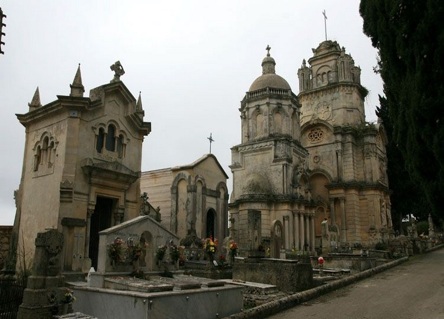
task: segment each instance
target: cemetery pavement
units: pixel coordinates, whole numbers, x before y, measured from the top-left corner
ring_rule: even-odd
[[[404,263],[385,271],[363,280],[308,301],[280,313],[267,317],[274,319],[307,318],[326,319],[337,318],[364,319],[397,318],[409,319],[444,318],[444,305],[443,301],[444,291],[444,248],[426,254],[414,256]]]

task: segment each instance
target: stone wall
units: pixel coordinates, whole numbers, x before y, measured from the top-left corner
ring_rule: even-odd
[[[310,263],[302,263],[298,261],[290,260],[276,259],[260,258],[256,259],[250,258],[244,259],[237,259],[233,266],[233,280],[239,280],[248,281],[274,285],[280,290],[286,292],[296,292],[305,290],[313,287],[313,270]]]
[[[0,270],[3,269],[6,260],[8,256],[10,241],[13,226],[0,226]]]
[[[374,256],[365,256],[349,254],[332,254],[324,257],[324,269],[328,268],[337,269],[349,269],[353,273],[361,272],[375,267],[377,258]],[[317,257],[313,257],[311,261],[314,268],[319,268]]]

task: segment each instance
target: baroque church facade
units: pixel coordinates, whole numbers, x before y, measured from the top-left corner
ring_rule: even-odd
[[[119,77],[125,73],[120,63],[116,62],[111,68],[115,73],[111,82],[91,90],[88,97],[84,97],[84,88],[79,67],[74,78],[69,96],[58,95],[57,100],[45,105],[41,105],[38,87],[26,114],[17,114],[17,118],[26,129],[26,139],[21,180],[15,195],[17,208],[14,230],[18,258],[25,256],[28,263],[33,259],[34,242],[38,232],[42,232],[49,228],[56,229],[64,233],[63,266],[64,271],[75,271],[88,270],[91,265],[97,269],[99,231],[139,216],[140,200],[140,181],[142,141],[151,132],[151,123],[145,122],[140,95],[137,101]]]
[[[262,74],[252,84],[241,102],[241,143],[232,148],[233,189],[229,205],[232,237],[238,242],[242,254],[248,254],[249,250],[265,249],[271,257],[280,258],[286,252],[316,251],[321,252],[331,251],[339,247],[370,246],[389,237],[392,229],[388,183],[386,172],[387,159],[385,150],[386,138],[382,124],[370,124],[365,122],[364,101],[367,92],[360,82],[360,71],[349,54],[334,41],[324,41],[315,49],[307,64],[304,60],[298,72],[300,95],[295,95],[287,81],[275,73],[275,61],[268,52],[262,63]]]

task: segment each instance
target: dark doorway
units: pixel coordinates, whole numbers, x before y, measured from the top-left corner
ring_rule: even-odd
[[[92,265],[97,271],[98,258],[99,236],[99,232],[112,226],[112,213],[114,209],[115,205],[115,200],[110,198],[102,197],[97,197],[96,202],[95,210],[91,217],[90,239],[89,246],[89,257],[92,261]]]
[[[212,209],[211,209],[207,211],[206,229],[206,236],[207,238],[212,237],[214,238],[215,234],[215,211]]]

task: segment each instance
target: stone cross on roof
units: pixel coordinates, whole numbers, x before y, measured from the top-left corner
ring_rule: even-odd
[[[268,44],[266,48],[267,52],[267,56],[270,56],[270,52],[271,48]]]
[[[114,77],[111,81],[111,82],[115,82],[120,81],[120,76],[124,75],[125,73],[125,72],[120,62],[121,61],[116,61],[112,66],[111,64],[110,68],[113,72],[114,70]]]
[[[210,135],[207,139],[209,140],[210,144],[210,155],[211,153],[211,146],[212,142],[216,141],[212,138],[212,133],[210,133]]]
[[[322,13],[324,17],[324,21],[325,35],[325,39],[327,42],[327,28],[326,21],[327,19],[326,12],[325,9]]]

